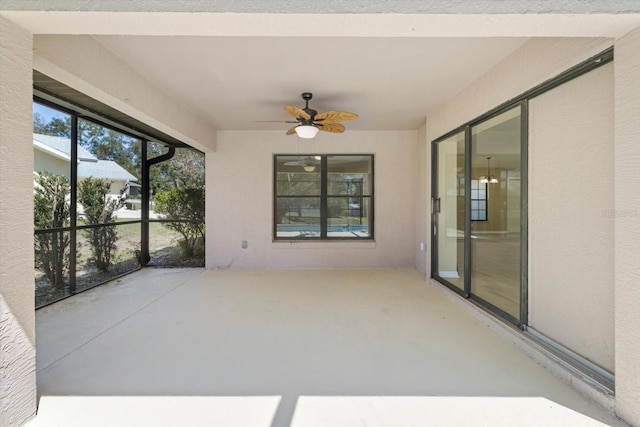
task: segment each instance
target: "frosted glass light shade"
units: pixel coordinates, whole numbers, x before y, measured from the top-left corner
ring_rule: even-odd
[[[314,126],[308,125],[300,125],[295,128],[295,131],[300,138],[310,139],[315,137],[318,132],[318,128]]]

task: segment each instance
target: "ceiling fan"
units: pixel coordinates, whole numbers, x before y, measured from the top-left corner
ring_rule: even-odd
[[[306,156],[303,158],[298,160],[290,161],[283,164],[289,166],[302,166],[305,171],[310,172],[314,171],[316,167],[320,162],[320,156]]]
[[[313,138],[320,131],[335,133],[343,133],[346,129],[340,122],[357,119],[359,115],[349,112],[332,110],[319,113],[316,110],[309,108],[309,100],[311,100],[313,95],[309,92],[305,92],[301,95],[306,107],[302,108],[296,106],[290,105],[284,107],[285,111],[296,119],[295,121],[285,121],[285,123],[297,123],[297,125],[289,129],[286,134],[289,135],[296,134],[302,138]]]

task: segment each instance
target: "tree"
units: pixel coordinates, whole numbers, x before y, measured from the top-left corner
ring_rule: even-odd
[[[204,188],[173,188],[158,193],[155,198],[156,208],[156,212],[164,214],[166,219],[173,220],[180,220],[186,222],[171,222],[162,224],[166,227],[179,233],[183,237],[179,242],[183,257],[192,257],[196,255],[199,248],[204,247],[204,237],[205,227],[204,223],[205,205],[205,195]]]
[[[65,116],[65,118],[55,117],[47,122],[40,113],[34,113],[34,117],[33,121],[34,125],[33,133],[70,138],[71,132],[71,116]]]
[[[205,183],[205,163],[204,154],[192,149],[186,148],[177,148],[174,157],[167,161],[152,166],[150,173],[150,185],[156,195],[159,192],[173,188],[196,188],[203,187]]]
[[[107,197],[111,184],[109,180],[89,178],[79,183],[78,190],[78,202],[83,206],[86,219],[89,224],[107,224],[114,221],[114,212],[118,209],[122,207],[124,203],[124,199],[110,199]],[[90,242],[92,255],[92,259],[99,272],[107,272],[111,264],[112,253],[116,248],[116,244],[118,237],[115,225],[103,225],[103,226],[91,228],[83,231]]]
[[[78,122],[78,143],[98,158],[102,160],[111,160],[117,163],[140,180],[142,168],[142,141],[81,118]],[[188,148],[178,148],[174,157],[168,161],[157,164],[150,168],[150,186],[154,194],[171,188],[202,187],[204,183],[204,172],[205,168],[204,155],[196,150]],[[37,111],[34,115],[34,133],[71,138],[71,116],[54,117],[47,121]],[[162,143],[148,142],[148,158],[153,158],[166,152],[166,148]]]
[[[52,229],[65,227],[69,225],[70,215],[70,206],[67,199],[70,190],[69,181],[65,176],[52,174],[48,172],[36,175],[36,185],[34,191],[34,225],[36,229]],[[68,232],[58,231],[35,234],[35,259],[36,267],[42,270],[54,289],[62,288],[64,284],[64,278],[68,271],[69,265],[69,259],[70,237]]]

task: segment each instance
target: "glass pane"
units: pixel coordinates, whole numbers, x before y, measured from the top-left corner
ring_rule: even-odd
[[[328,215],[327,236],[338,238],[370,238],[370,198],[368,197],[330,197],[328,200]]]
[[[278,197],[276,200],[276,210],[277,214],[276,221],[276,236],[288,238],[320,238],[320,197]]]
[[[439,214],[436,210],[437,230],[437,275],[463,290],[464,288],[464,235],[465,211],[464,190],[465,148],[464,133],[462,132],[437,144],[437,198],[439,198]]]
[[[95,226],[79,230],[77,234],[77,243],[76,286],[78,291],[90,288],[103,283],[117,276],[133,271],[139,267],[138,259],[140,248],[140,223],[106,226]]]
[[[70,245],[70,232],[37,232],[35,236],[35,304],[38,307],[56,301],[69,295],[69,267]]]
[[[54,231],[51,229],[63,229],[70,226],[71,211],[70,200],[71,185],[70,181],[71,161],[71,147],[70,143],[71,125],[71,116],[67,114],[37,103],[33,103],[34,193],[34,229],[36,230],[34,238],[36,307],[52,302],[69,295],[69,270],[71,249],[70,232],[61,230]]]
[[[342,155],[338,156],[327,156],[328,184],[327,193],[329,196],[358,195],[371,195],[372,179],[372,156],[368,155]]]
[[[155,164],[150,169],[150,219],[155,220],[171,220],[171,222],[150,222],[149,227],[150,253],[150,264],[156,266],[176,266],[195,267],[204,266],[205,246],[205,221],[205,157],[203,153],[189,148],[176,148],[174,157],[169,160]],[[156,143],[149,143],[148,156],[153,157],[160,155],[165,148]]]
[[[140,202],[139,194],[141,173],[141,141],[87,120],[78,119],[78,177],[77,181],[78,189],[78,212],[79,218],[78,225],[89,224],[102,224],[112,222],[117,218],[139,218]]]
[[[480,213],[478,217],[484,221],[472,222],[472,259],[471,288],[472,293],[518,319],[520,311],[520,211],[521,119],[519,106],[472,128],[472,180],[487,179],[485,201],[478,204]]]
[[[276,156],[276,195],[300,195],[319,196],[321,191],[320,160],[320,156],[308,155],[310,156]]]

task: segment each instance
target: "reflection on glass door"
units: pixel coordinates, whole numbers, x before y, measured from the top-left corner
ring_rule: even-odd
[[[517,320],[520,314],[521,249],[520,208],[521,193],[520,184],[521,162],[521,108],[519,106],[471,127],[472,146],[471,151],[471,180],[485,193],[482,198],[478,197],[478,204],[484,207],[481,217],[471,218],[471,295],[478,298]],[[474,200],[472,195],[472,211],[474,206]]]
[[[464,291],[465,275],[464,261],[465,221],[465,141],[464,131],[455,135],[436,144],[437,175],[433,206],[434,218],[434,230],[437,252],[436,260],[438,277]]]

